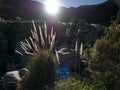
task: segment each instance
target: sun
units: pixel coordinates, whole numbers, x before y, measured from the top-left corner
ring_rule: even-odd
[[[59,2],[56,0],[47,0],[45,4],[47,12],[50,14],[55,15],[58,13],[59,9]]]

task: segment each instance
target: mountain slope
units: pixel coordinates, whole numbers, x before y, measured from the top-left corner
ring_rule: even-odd
[[[91,22],[102,22],[110,20],[110,18],[116,15],[118,10],[118,9],[117,5],[112,2],[108,1],[100,4],[94,5],[86,5],[75,8],[73,7],[69,8],[61,7],[60,13],[59,13],[58,17],[64,20],[64,19],[75,18],[83,18]],[[12,18],[19,16],[22,18],[30,19],[37,18],[41,18],[46,17],[45,12],[44,5],[41,3],[35,1],[27,0],[9,0],[11,1],[5,0],[1,0],[0,3],[0,15],[1,17]]]
[[[87,5],[81,6],[77,8],[73,8],[72,6],[72,8],[68,8],[66,11],[68,12],[66,13],[67,12],[62,12],[61,10],[61,12],[65,14],[61,15],[61,17],[67,15],[66,17],[68,17],[68,14],[70,18],[71,17],[83,18],[91,22],[95,22],[93,21],[98,22],[102,22],[110,20],[114,15],[115,17],[119,9],[118,8],[116,4],[112,2],[105,2],[100,4],[94,5]]]

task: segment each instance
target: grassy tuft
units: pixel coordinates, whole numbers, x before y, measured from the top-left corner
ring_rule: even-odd
[[[40,51],[39,54],[34,55],[29,63],[27,67],[30,72],[28,76],[24,76],[23,79],[23,84],[24,90],[42,90],[44,86],[48,85],[52,85],[54,81],[54,73],[55,69],[54,65],[53,58],[54,57],[51,52],[47,50],[42,50],[44,51]]]

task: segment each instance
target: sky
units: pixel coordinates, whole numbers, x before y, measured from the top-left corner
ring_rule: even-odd
[[[60,6],[69,7],[78,7],[82,5],[91,5],[101,3],[106,1],[108,0],[57,0],[60,2]],[[35,0],[43,3],[44,3],[48,0]],[[53,0],[51,0],[51,1],[52,1]]]

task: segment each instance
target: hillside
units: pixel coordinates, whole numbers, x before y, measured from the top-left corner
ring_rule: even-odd
[[[91,22],[102,22],[107,21],[111,19],[111,17],[115,16],[117,13],[118,9],[117,5],[109,1],[99,4],[95,5],[86,5],[78,7],[73,7],[69,8],[61,7],[61,9],[58,16],[59,18],[64,20],[65,19],[74,18],[78,17],[76,18],[83,18]],[[14,0],[6,1],[8,0],[4,0],[0,1],[0,15],[1,17],[10,18],[14,18],[18,16],[22,18],[28,19],[39,18],[46,18],[44,6],[44,4],[34,1],[28,0]]]
[[[111,2],[105,2],[100,4],[94,5],[84,5],[76,8],[72,7],[67,9],[62,12],[62,11],[61,9],[62,14],[61,17],[64,16],[66,16],[66,19],[68,17],[72,17],[83,18],[91,22],[101,22],[108,21],[109,20],[117,14],[118,8],[115,3]]]

